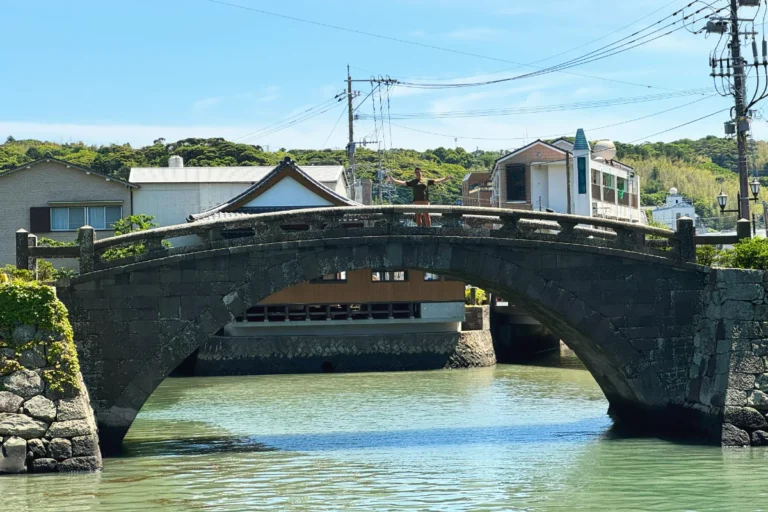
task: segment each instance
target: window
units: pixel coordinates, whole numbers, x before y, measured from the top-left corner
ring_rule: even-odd
[[[118,206],[98,207],[59,207],[50,209],[51,221],[51,231],[75,231],[85,225],[89,225],[98,230],[102,230],[111,229],[112,225],[122,217],[122,207]]]
[[[603,173],[603,185],[608,188],[613,188],[613,175],[605,173]]]
[[[387,271],[372,271],[371,278],[372,282],[403,282],[407,281],[407,271],[395,271],[391,272]]]
[[[506,167],[506,201],[526,201],[527,197],[526,192],[526,169],[524,164],[513,164]]]
[[[441,280],[441,276],[437,274],[426,272],[424,274],[424,281],[439,281]]]
[[[580,157],[577,159],[578,173],[578,194],[587,194],[586,173],[587,173],[586,166],[586,157]]]
[[[347,278],[346,272],[339,272],[337,273],[327,274],[315,279],[313,279],[309,282],[314,283],[325,283],[342,282],[346,282]]]

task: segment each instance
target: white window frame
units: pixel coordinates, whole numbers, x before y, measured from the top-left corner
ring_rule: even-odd
[[[80,228],[72,229],[68,228],[66,229],[55,229],[54,226],[53,214],[54,210],[58,210],[67,209],[67,224],[69,227],[69,210],[73,208],[84,209],[84,225],[90,225],[89,212],[89,208],[103,208],[104,214],[105,215],[104,222],[106,227],[102,228],[93,228],[97,231],[112,231],[111,227],[106,226],[106,208],[120,208],[120,214],[119,218],[123,218],[123,207],[120,205],[84,205],[80,206],[52,206],[49,213],[50,219],[50,226],[51,232],[73,232]]]

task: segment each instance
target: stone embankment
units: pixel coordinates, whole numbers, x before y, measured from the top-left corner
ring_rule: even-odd
[[[101,470],[102,464],[95,420],[81,376],[65,307],[56,299],[54,290],[35,283],[8,283],[0,285],[0,474],[88,471]]]
[[[722,444],[726,446],[768,446],[768,322],[764,321],[768,316],[768,273],[760,271],[724,271],[717,271],[720,275],[715,289],[711,291],[710,304],[701,321],[700,334],[706,335],[696,337],[696,356],[713,348],[719,359],[730,358],[728,365],[716,364],[720,368],[727,369],[728,373],[717,375],[728,380],[723,413]],[[704,346],[711,340],[717,344],[714,348]]]
[[[489,326],[488,306],[468,307],[462,332],[314,336],[310,335],[292,336],[213,336],[199,350],[193,371],[194,375],[245,375],[266,374],[419,370],[471,368],[493,366],[496,362]]]

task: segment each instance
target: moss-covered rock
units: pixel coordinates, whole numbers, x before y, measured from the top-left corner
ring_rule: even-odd
[[[33,370],[42,368],[41,375],[49,391],[64,396],[75,396],[79,390],[78,374],[80,370],[71,326],[68,320],[66,307],[56,297],[54,289],[37,282],[26,282],[17,280],[0,282],[0,376],[10,375],[23,370]]]

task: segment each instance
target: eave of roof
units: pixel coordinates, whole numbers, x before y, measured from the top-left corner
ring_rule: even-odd
[[[0,172],[0,177],[9,175],[29,169],[41,163],[50,162],[54,162],[65,166],[65,167],[77,169],[87,174],[102,177],[109,181],[113,181],[131,188],[140,188],[140,185],[136,184],[83,167],[66,161],[51,157],[47,157],[31,162],[27,163],[19,167],[4,172]]]
[[[497,159],[494,164],[494,168],[505,160],[514,156],[538,144],[542,145],[550,149],[557,151],[561,153],[565,156],[572,154],[568,151],[563,149],[546,142],[539,139],[512,152]]]
[[[226,211],[230,209],[236,209],[280,181],[274,179],[287,169],[294,172],[300,179],[305,181],[321,195],[332,202],[337,202],[336,206],[360,206],[360,204],[341,195],[313,178],[300,168],[290,157],[286,157],[283,161],[261,180],[231,199],[200,213],[188,215],[187,221],[192,222],[207,219],[222,213],[238,213]]]

